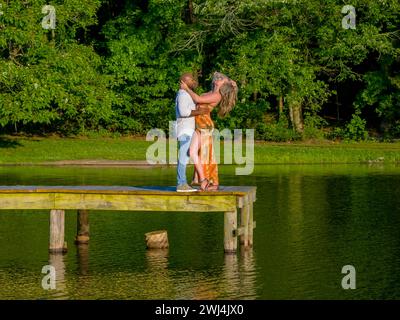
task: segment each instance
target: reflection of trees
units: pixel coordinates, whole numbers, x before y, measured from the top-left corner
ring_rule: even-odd
[[[325,286],[327,282],[326,274],[335,264],[325,252],[329,252],[329,220],[326,213],[326,200],[329,196],[323,178],[315,179],[301,173],[288,175],[288,213],[289,235],[288,233],[289,245],[288,258],[289,262],[287,279],[288,289],[294,297],[311,298],[308,293],[315,290],[316,286]],[[320,270],[326,270],[323,272],[317,272]]]
[[[288,220],[290,233],[289,234],[291,242],[297,242],[302,240],[303,224],[303,209],[304,211],[303,204],[302,175],[298,174],[293,174],[288,176],[288,188],[287,192],[288,210]]]

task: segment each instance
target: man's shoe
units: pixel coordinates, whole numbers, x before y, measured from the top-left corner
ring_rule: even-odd
[[[181,185],[177,186],[177,187],[176,191],[179,192],[196,192],[200,190],[196,189],[195,189],[191,187],[188,184],[185,184]]]

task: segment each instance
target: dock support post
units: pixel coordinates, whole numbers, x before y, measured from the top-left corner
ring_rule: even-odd
[[[90,238],[89,235],[89,214],[88,210],[78,210],[77,213],[77,234],[75,239],[75,243],[78,244],[86,244],[88,243]]]
[[[254,217],[253,210],[253,205],[255,200],[255,196],[254,194],[250,194],[249,197],[249,202],[248,227],[248,243],[249,247],[252,247],[253,245],[253,231],[255,227]]]
[[[51,210],[50,215],[50,226],[49,249],[49,253],[62,253],[67,251],[66,247],[66,243],[64,241],[65,216],[65,210]]]
[[[249,246],[249,228],[250,212],[250,208],[251,204],[247,200],[241,209],[241,216],[240,220],[241,224],[241,228],[243,231],[241,235],[240,236],[240,244],[244,246],[244,248],[250,247]]]
[[[234,211],[225,212],[224,215],[224,247],[225,253],[236,253],[237,249],[237,238],[236,234],[237,228],[237,211],[236,210]]]

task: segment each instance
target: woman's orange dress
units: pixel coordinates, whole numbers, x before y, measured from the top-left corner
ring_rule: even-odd
[[[219,185],[218,172],[218,167],[215,158],[213,144],[213,136],[214,124],[211,118],[210,112],[202,115],[195,116],[196,131],[200,133],[200,148],[199,152],[201,165],[202,165],[205,177],[209,180],[210,184],[215,185]]]

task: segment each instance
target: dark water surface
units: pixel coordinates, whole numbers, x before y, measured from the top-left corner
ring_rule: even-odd
[[[163,213],[90,211],[91,240],[88,246],[75,246],[76,212],[66,211],[66,238],[70,251],[65,255],[48,255],[48,211],[0,211],[0,299],[315,299],[396,299],[400,298],[400,166],[339,165],[276,166],[257,166],[252,176],[235,176],[232,167],[219,168],[223,185],[255,185],[258,189],[254,211],[256,223],[253,251],[239,251],[237,255],[223,255],[223,215],[216,213]],[[175,184],[175,168],[141,169],[127,168],[41,167],[0,167],[0,185],[125,185],[132,186],[155,185],[167,186]],[[168,229],[170,245],[169,251],[145,251],[144,233],[158,229]],[[353,265],[357,272],[357,290],[343,290],[341,286],[342,277],[341,270],[344,265]],[[49,264],[55,265],[57,272],[57,289],[48,291],[42,288],[42,267]]]

